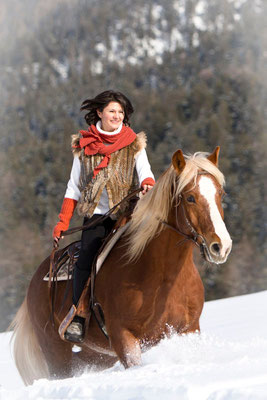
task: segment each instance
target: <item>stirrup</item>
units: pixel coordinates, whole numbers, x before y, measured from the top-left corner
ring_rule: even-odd
[[[64,334],[64,339],[75,343],[80,343],[83,341],[85,334],[85,319],[79,316],[74,316],[73,320],[71,322],[67,328]]]

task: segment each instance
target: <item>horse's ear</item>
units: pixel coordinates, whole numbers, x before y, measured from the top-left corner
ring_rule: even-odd
[[[176,171],[178,175],[182,172],[184,168],[186,163],[183,155],[182,150],[178,149],[173,155],[172,158],[172,162],[173,166]]]
[[[218,166],[218,162],[220,149],[220,146],[217,146],[213,152],[214,153],[212,153],[206,158],[210,161],[217,166]]]

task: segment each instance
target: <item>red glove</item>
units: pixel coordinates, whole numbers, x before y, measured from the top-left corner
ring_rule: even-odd
[[[59,238],[61,234],[61,232],[67,230],[71,219],[77,204],[77,201],[73,199],[68,198],[64,198],[63,202],[59,216],[59,221],[55,227],[54,226],[53,234],[53,238]]]
[[[151,178],[147,178],[142,181],[141,186],[142,187],[144,187],[144,185],[154,186],[155,182],[153,178],[149,177]]]

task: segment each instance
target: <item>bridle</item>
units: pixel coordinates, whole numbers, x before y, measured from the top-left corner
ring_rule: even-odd
[[[180,245],[186,241],[188,240],[193,241],[194,244],[201,248],[201,252],[202,251],[206,250],[209,255],[209,253],[208,246],[207,246],[205,238],[195,230],[188,218],[186,214],[184,206],[182,202],[183,195],[181,192],[178,196],[178,201],[176,205],[175,206],[175,215],[176,225],[175,227],[171,225],[165,221],[161,221],[161,223],[185,238],[185,239],[178,243],[178,245]],[[191,235],[189,235],[181,231],[179,224],[178,217],[178,207],[181,206],[185,223],[191,233]]]

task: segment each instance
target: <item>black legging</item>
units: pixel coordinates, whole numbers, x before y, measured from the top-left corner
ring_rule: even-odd
[[[87,229],[82,232],[81,243],[81,248],[76,266],[74,270],[73,289],[73,304],[77,305],[78,302],[81,295],[86,282],[91,272],[92,264],[94,260],[96,254],[103,242],[103,240],[111,231],[114,225],[115,221],[108,217],[108,218],[94,226]],[[84,218],[84,224],[88,223],[93,221],[101,215],[96,214],[89,218]]]

